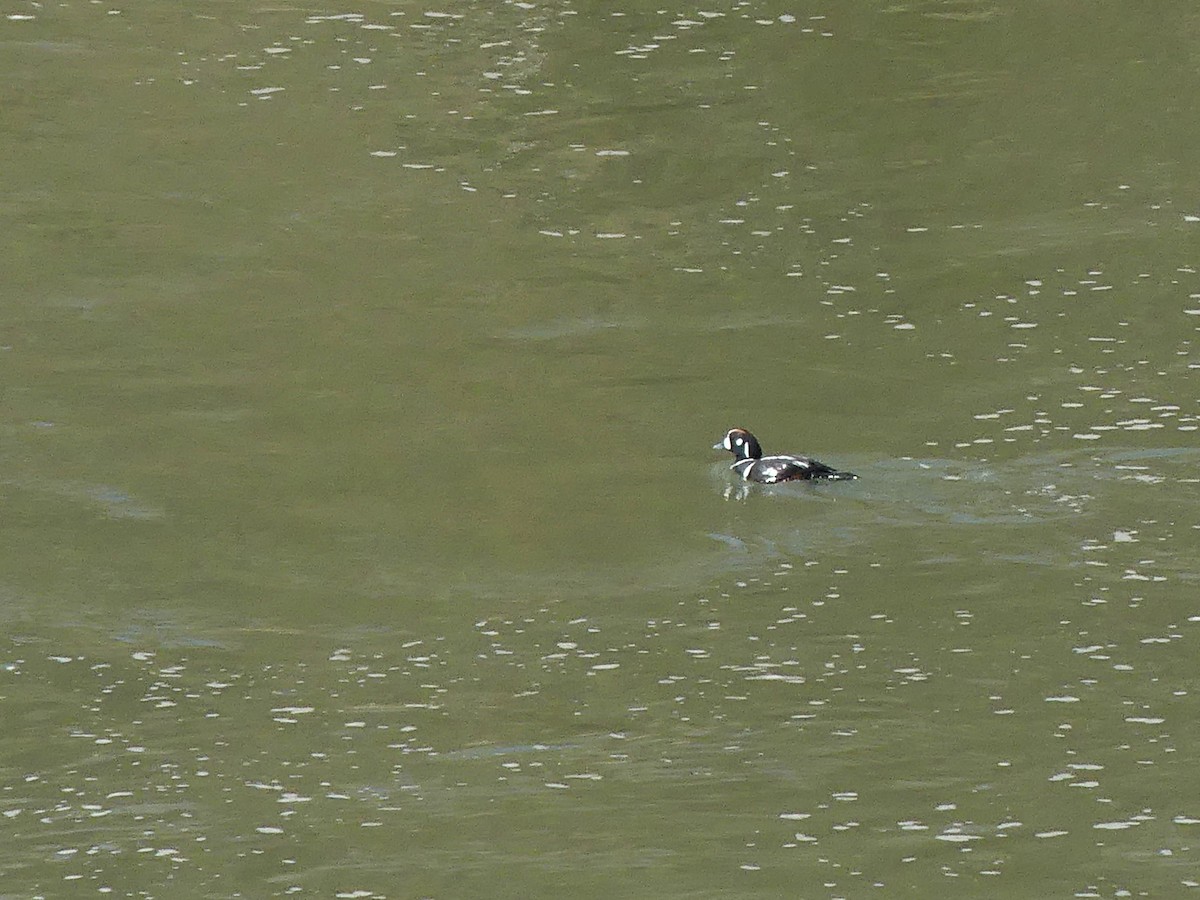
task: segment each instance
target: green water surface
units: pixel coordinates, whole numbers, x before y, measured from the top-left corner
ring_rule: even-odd
[[[1192,4],[871,4],[803,8],[763,2],[680,10],[637,4],[298,5],[67,3],[11,6],[0,28],[0,540],[0,895],[172,897],[1181,897],[1200,886],[1196,679],[1200,522],[1200,123],[1194,115],[1200,18]],[[743,486],[711,446],[732,425],[754,429],[769,451],[810,453],[861,478],[833,485]]]

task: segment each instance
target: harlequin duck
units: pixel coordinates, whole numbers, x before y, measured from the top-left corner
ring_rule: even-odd
[[[771,484],[791,480],[851,480],[859,477],[852,473],[840,471],[809,457],[789,455],[763,456],[762,448],[754,435],[744,429],[736,428],[731,430],[712,448],[728,450],[734,455],[735,461],[731,467],[745,480]]]

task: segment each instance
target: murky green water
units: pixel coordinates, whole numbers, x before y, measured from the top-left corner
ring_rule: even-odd
[[[759,4],[670,11],[642,5],[117,6],[73,2],[14,6],[0,23],[0,149],[7,162],[0,231],[0,895],[446,897],[1178,897],[1200,885],[1196,680],[1200,521],[1200,127],[1192,113],[1200,19],[1191,4],[988,7],[970,3],[801,9]],[[743,489],[709,446],[733,424],[753,428],[771,451],[806,451],[862,476],[856,483]]]

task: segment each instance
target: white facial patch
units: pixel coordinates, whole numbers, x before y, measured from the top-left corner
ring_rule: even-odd
[[[731,442],[732,432],[727,432],[727,433],[723,442],[724,448],[727,450],[732,451],[732,447]]]

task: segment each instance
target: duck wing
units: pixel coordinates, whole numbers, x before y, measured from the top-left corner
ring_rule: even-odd
[[[769,456],[756,460],[747,460],[739,462],[735,467],[744,478],[764,483],[775,483],[792,480],[850,480],[858,477],[852,473],[839,471],[817,460],[808,457],[787,455],[789,456]]]

